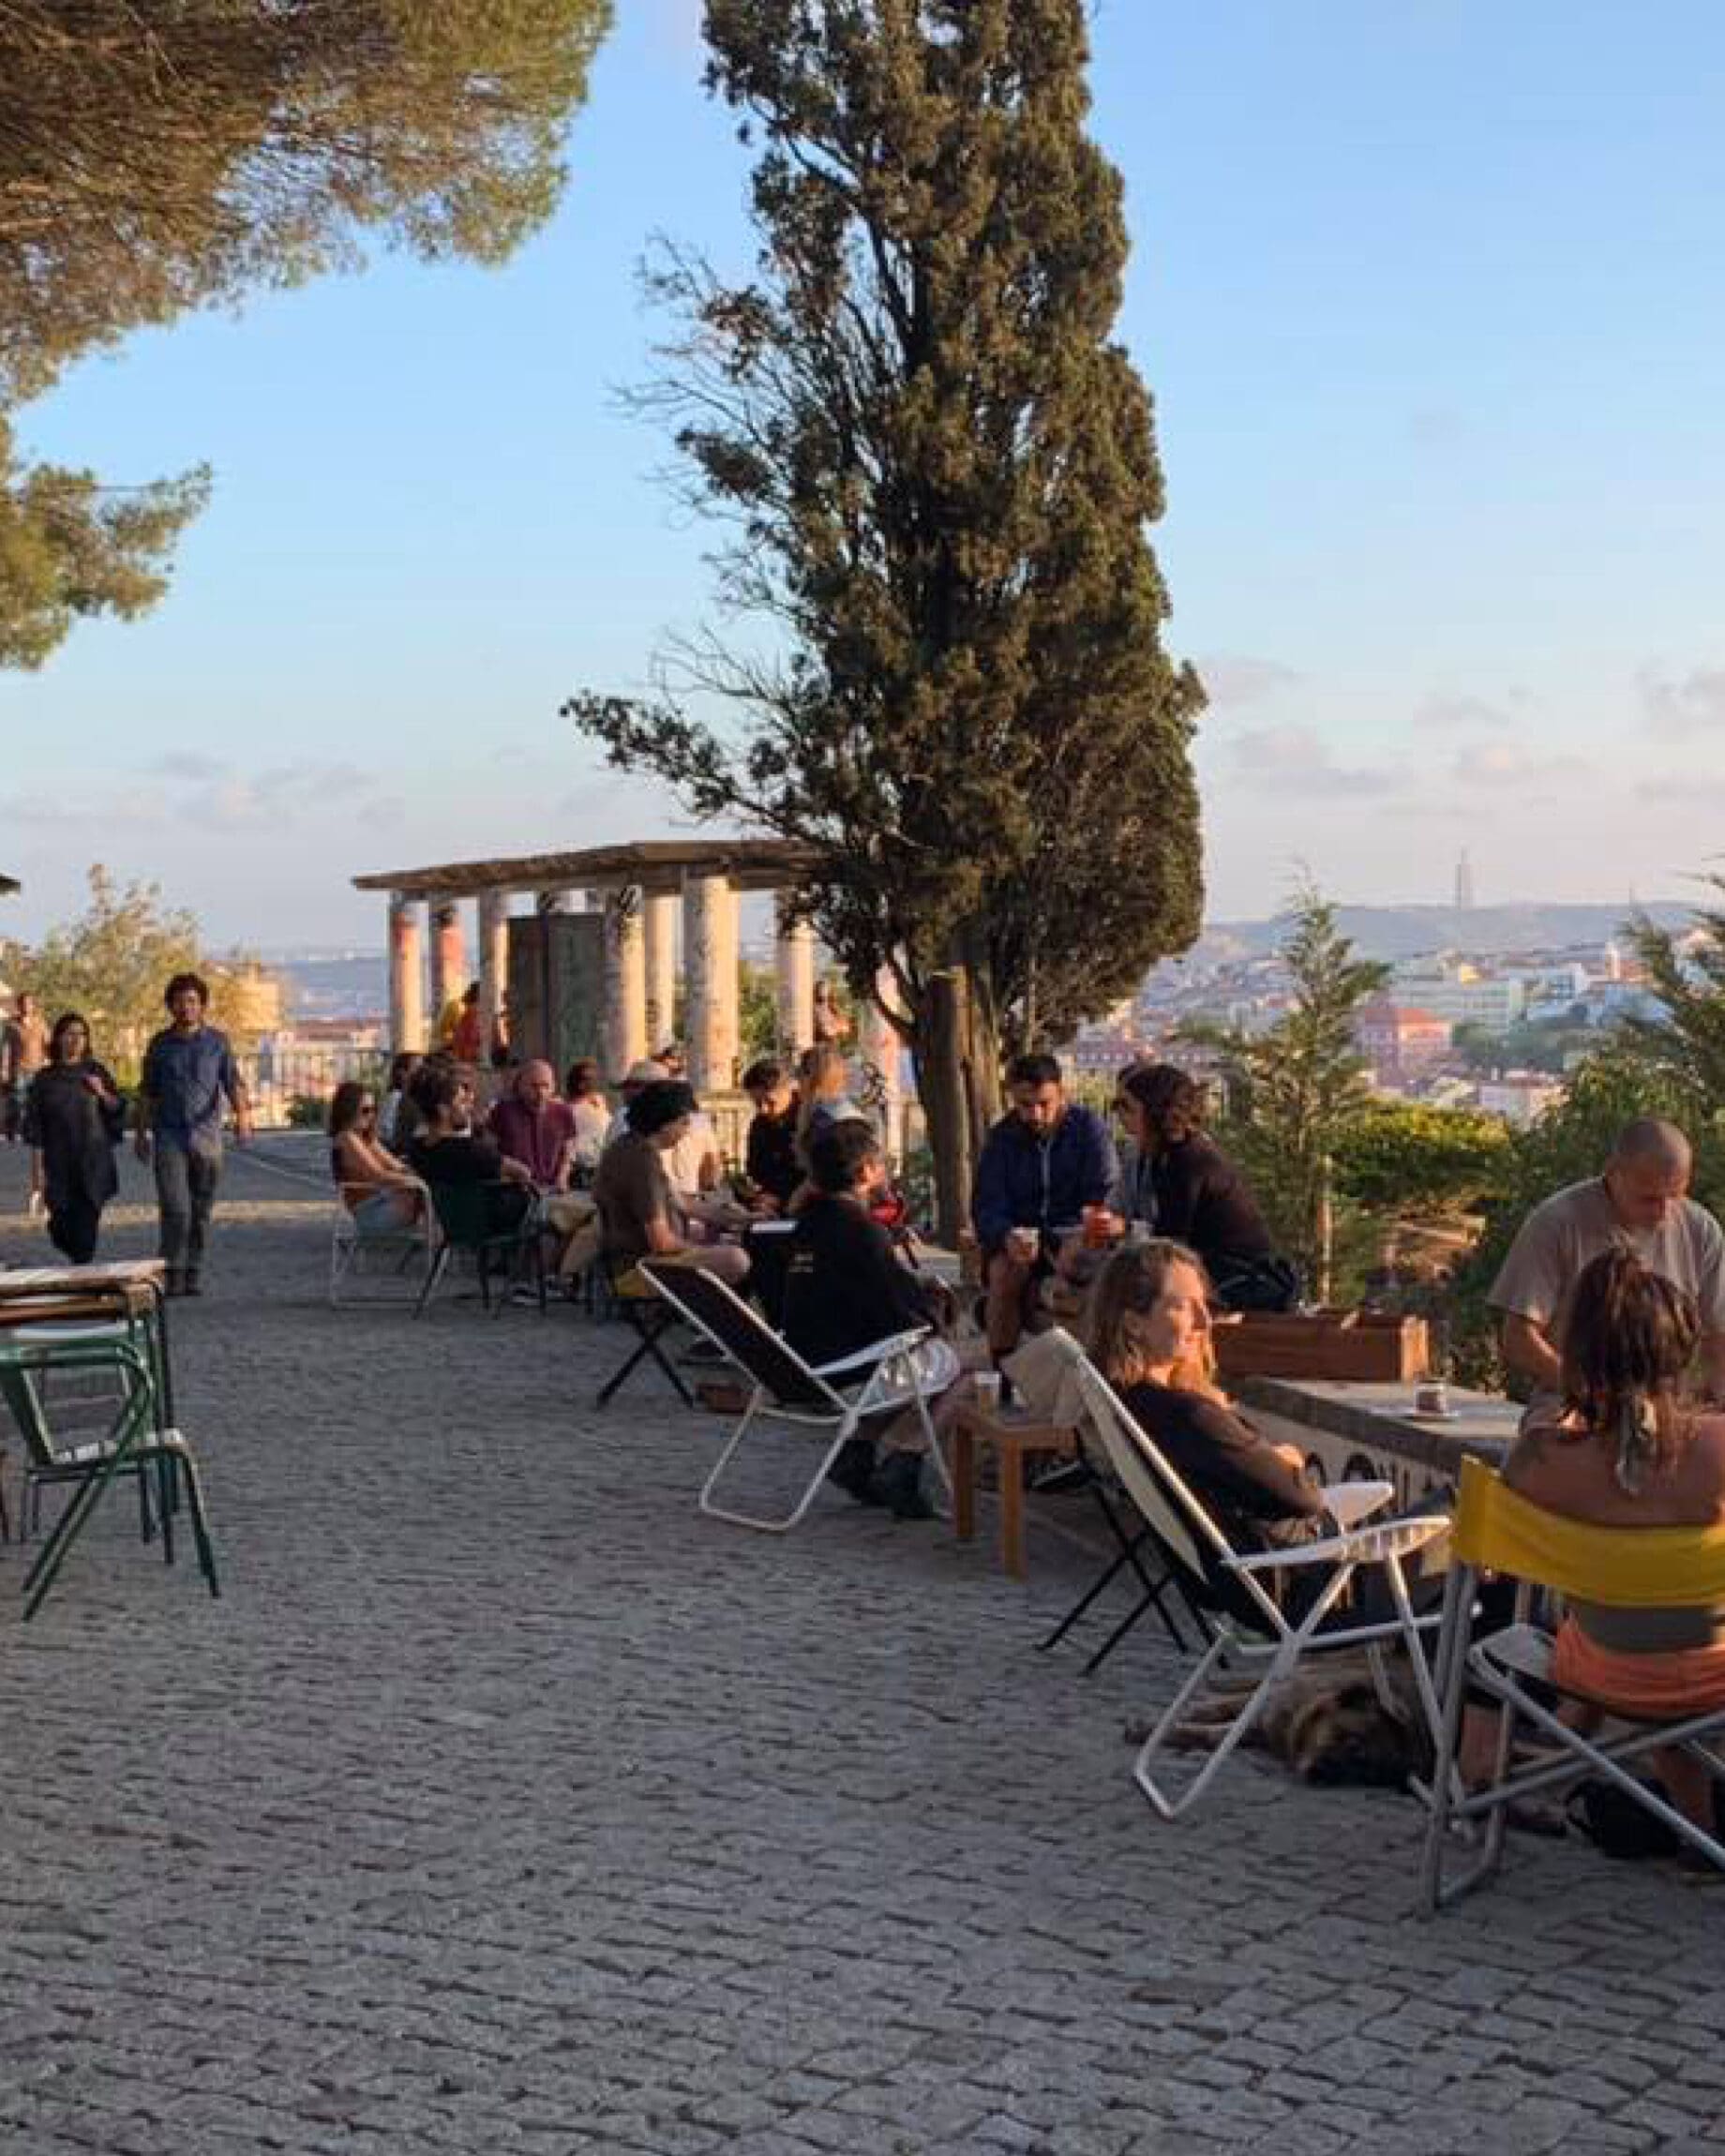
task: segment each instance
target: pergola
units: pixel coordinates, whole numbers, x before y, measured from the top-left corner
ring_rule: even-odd
[[[697,1087],[726,1088],[735,1085],[740,1049],[739,898],[745,891],[779,893],[775,952],[779,1038],[785,1047],[801,1050],[814,1040],[816,942],[808,924],[790,920],[784,896],[813,860],[806,847],[772,839],[716,838],[635,842],[567,852],[434,865],[354,876],[355,888],[388,893],[392,1039],[398,1049],[426,1045],[427,1021],[422,991],[422,910],[429,924],[431,1000],[437,1011],[469,980],[461,902],[475,901],[481,1000],[488,1034],[501,1009],[508,975],[509,925],[515,895],[529,892],[539,914],[596,910],[603,915],[602,1059],[613,1078],[674,1036],[680,923],[690,1077]],[[877,1013],[865,1018],[864,1054],[884,1070],[896,1071],[898,1045]]]

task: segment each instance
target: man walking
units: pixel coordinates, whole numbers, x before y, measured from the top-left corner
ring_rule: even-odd
[[[12,1018],[0,1022],[0,1130],[9,1144],[21,1139],[23,1104],[31,1081],[47,1059],[48,1030],[34,996],[28,991],[17,993]]]
[[[235,1140],[248,1143],[251,1134],[250,1104],[225,1034],[203,1023],[209,990],[199,975],[182,972],[169,981],[164,999],[172,1023],[151,1040],[144,1056],[136,1110],[135,1148],[141,1160],[154,1157],[160,1225],[160,1254],[167,1267],[166,1291],[171,1295],[201,1294],[205,1242],[222,1164],[223,1100],[232,1106]]]

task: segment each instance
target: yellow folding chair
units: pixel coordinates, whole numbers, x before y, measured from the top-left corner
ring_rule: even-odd
[[[1439,1747],[1422,1868],[1421,1902],[1428,1915],[1489,1879],[1501,1864],[1508,1806],[1529,1796],[1594,1775],[1612,1784],[1725,1871],[1725,1841],[1695,1825],[1629,1771],[1628,1762],[1655,1748],[1681,1747],[1697,1757],[1718,1781],[1725,1781],[1725,1758],[1715,1746],[1725,1734],[1725,1706],[1678,1721],[1630,1718],[1610,1705],[1569,1691],[1560,1696],[1605,1715],[1619,1733],[1600,1739],[1570,1727],[1552,1708],[1552,1635],[1528,1621],[1536,1587],[1605,1607],[1633,1610],[1725,1607],[1725,1529],[1608,1529],[1562,1519],[1529,1503],[1483,1462],[1470,1458],[1462,1467],[1436,1671],[1442,1704]],[[1464,1791],[1456,1767],[1462,1712],[1470,1693],[1493,1703],[1501,1714],[1492,1779],[1479,1790]],[[1473,1634],[1480,1577],[1489,1572],[1518,1582],[1512,1625],[1477,1639]],[[1446,1865],[1458,1828],[1485,1820],[1472,1861],[1458,1870]],[[1548,1748],[1513,1773],[1509,1765],[1518,1723],[1537,1730]]]

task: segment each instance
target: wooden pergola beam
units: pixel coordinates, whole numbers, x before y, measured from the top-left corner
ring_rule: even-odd
[[[357,876],[352,879],[356,889],[397,893],[405,898],[475,897],[485,892],[637,887],[649,893],[680,891],[685,873],[727,876],[740,891],[780,890],[815,862],[812,851],[790,841],[740,838],[639,842],[566,852],[442,864]]]

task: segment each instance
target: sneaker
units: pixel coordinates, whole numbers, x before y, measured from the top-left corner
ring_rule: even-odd
[[[1079,1490],[1092,1486],[1098,1478],[1095,1471],[1085,1459],[1072,1459],[1045,1471],[1035,1478],[1030,1486],[1035,1492],[1052,1494]]]
[[[509,1300],[512,1304],[522,1305],[535,1305],[539,1299],[537,1290],[530,1283],[523,1281],[515,1283],[509,1291]]]

